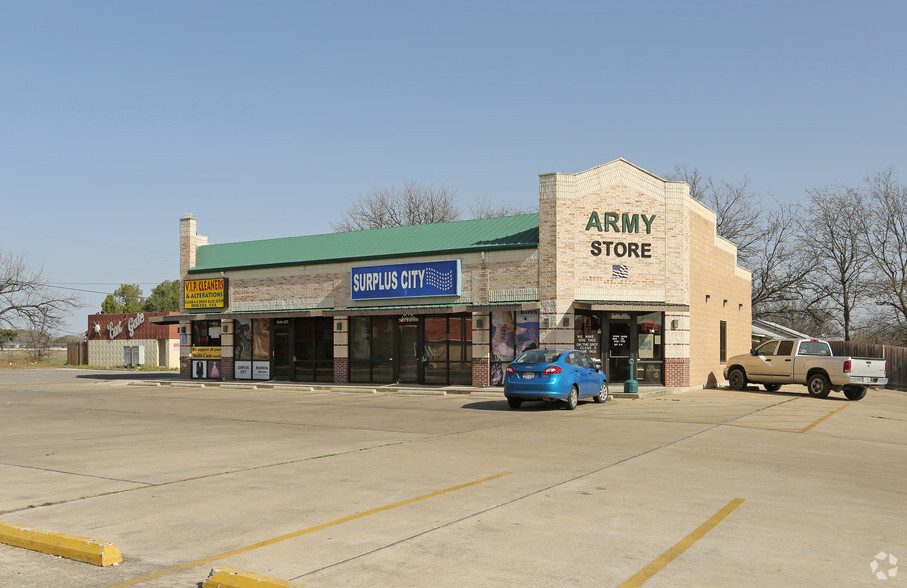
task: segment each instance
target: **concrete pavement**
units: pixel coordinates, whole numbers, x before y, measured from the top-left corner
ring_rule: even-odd
[[[423,395],[278,386],[254,389],[136,385],[109,379],[14,376],[0,369],[0,520],[110,541],[123,553],[122,565],[100,568],[0,544],[0,586],[197,586],[214,566],[226,566],[313,586],[367,585],[444,586],[556,585],[737,586],[903,585],[905,574],[881,584],[869,567],[880,552],[907,557],[907,517],[902,513],[907,474],[907,394],[873,389],[862,402],[809,398],[801,386],[775,393],[708,390],[634,401],[584,402],[573,413],[548,404],[527,404],[515,412],[495,393]]]

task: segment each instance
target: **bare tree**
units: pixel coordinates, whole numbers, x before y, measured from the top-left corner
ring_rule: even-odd
[[[15,327],[19,325],[31,328],[38,326],[43,329],[54,329],[62,322],[66,312],[80,306],[80,301],[75,295],[63,294],[51,287],[41,271],[36,272],[29,268],[21,255],[14,255],[0,251],[0,326]]]
[[[822,297],[811,296],[803,287],[814,267],[813,260],[801,245],[802,237],[803,216],[801,206],[778,203],[778,208],[765,213],[760,238],[754,245],[750,263],[753,276],[752,306],[754,317],[783,322],[796,329],[795,324],[810,325],[811,330],[806,332],[815,333],[818,325],[824,324],[824,314],[818,304]]]
[[[415,181],[409,181],[400,189],[394,186],[377,189],[366,195],[358,197],[347,210],[345,219],[338,223],[332,223],[332,227],[335,232],[343,232],[370,229],[427,224],[454,221],[460,219],[460,213],[456,205],[454,190],[443,185],[439,188],[419,183]]]
[[[815,269],[812,287],[814,292],[821,293],[831,302],[839,319],[845,340],[851,340],[855,312],[867,298],[866,289],[866,271],[869,259],[861,232],[863,223],[862,217],[865,213],[862,195],[858,190],[841,186],[833,186],[806,190],[811,201],[807,209],[806,237],[801,243],[811,251]]]
[[[898,182],[893,169],[889,168],[868,179],[867,203],[868,209],[861,217],[861,232],[865,242],[867,252],[872,262],[872,279],[868,289],[876,302],[893,319],[895,331],[907,331],[907,188]],[[903,333],[896,338],[904,339]]]
[[[19,339],[25,346],[25,352],[28,359],[34,362],[39,362],[48,360],[50,353],[51,338],[49,334],[49,325],[42,321],[43,317],[39,317],[39,322],[31,323],[28,328],[21,333]]]
[[[508,204],[494,204],[486,198],[479,198],[469,205],[470,218],[477,219],[493,218],[505,216],[509,216],[534,213],[538,213],[538,209],[529,207],[525,208],[513,206]]]
[[[738,257],[742,265],[749,267],[757,253],[762,235],[762,209],[759,195],[749,189],[749,179],[745,176],[742,182],[735,184],[723,181],[717,181],[710,177],[706,178],[697,168],[690,168],[684,165],[676,165],[672,173],[668,175],[668,179],[685,181],[690,187],[691,196],[715,211],[717,217],[716,222],[717,234],[737,245]]]

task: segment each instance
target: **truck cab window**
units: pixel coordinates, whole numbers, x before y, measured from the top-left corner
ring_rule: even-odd
[[[773,341],[769,341],[760,346],[756,350],[756,354],[759,355],[767,355],[765,356],[773,355],[777,346],[779,341],[775,340]]]
[[[794,341],[785,340],[780,343],[777,349],[776,355],[781,356],[790,356],[793,350]]]

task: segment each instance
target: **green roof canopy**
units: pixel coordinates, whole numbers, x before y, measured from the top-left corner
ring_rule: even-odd
[[[371,260],[406,257],[417,255],[457,254],[469,252],[537,248],[539,239],[539,214],[522,215],[431,224],[242,242],[204,245],[198,248],[195,267],[190,269],[190,273]]]

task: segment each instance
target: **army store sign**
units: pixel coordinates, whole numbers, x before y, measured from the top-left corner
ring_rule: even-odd
[[[644,228],[646,234],[651,234],[656,215],[605,212],[600,215],[597,211],[592,211],[585,227],[586,231],[594,230],[598,232],[629,233],[639,234]],[[590,246],[590,253],[594,256],[602,255],[621,258],[625,257],[652,258],[651,251],[652,244],[648,242],[628,242],[608,240],[592,240]]]
[[[187,309],[218,309],[226,307],[227,297],[227,278],[214,278],[212,279],[186,280],[183,282],[184,286],[184,307]]]

